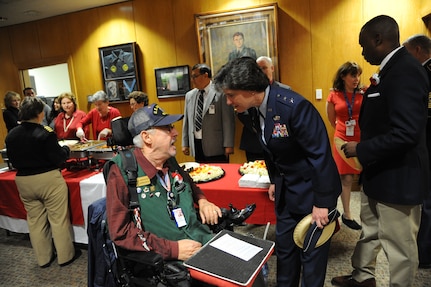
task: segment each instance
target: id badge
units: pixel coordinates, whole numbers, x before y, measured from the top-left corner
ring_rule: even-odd
[[[212,104],[210,105],[208,110],[209,114],[215,114],[215,105]]]
[[[187,223],[181,208],[179,207],[177,208],[176,208],[171,211],[173,216],[175,220],[177,225],[179,228],[187,225]]]
[[[354,120],[350,120],[345,122],[346,126],[346,136],[354,136],[354,130],[356,123],[356,121]]]

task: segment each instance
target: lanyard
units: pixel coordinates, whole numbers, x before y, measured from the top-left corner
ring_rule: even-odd
[[[63,128],[64,132],[67,132],[72,123],[74,119],[74,116],[72,116],[70,121],[66,126],[66,119],[64,116],[63,121]]]
[[[169,192],[171,189],[170,179],[169,176],[169,172],[166,172],[164,175],[164,179],[161,177],[159,173],[157,173],[157,177],[159,180],[159,181],[161,184],[165,189],[165,190]]]
[[[354,102],[356,91],[353,92],[351,104],[348,100],[346,92],[347,91],[343,91],[343,93],[347,106],[348,110],[349,120],[353,119],[352,118]]]

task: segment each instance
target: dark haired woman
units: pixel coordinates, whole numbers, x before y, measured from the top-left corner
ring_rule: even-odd
[[[79,249],[75,252],[73,241],[72,227],[70,221],[68,205],[68,187],[58,167],[69,157],[70,149],[66,146],[61,147],[58,143],[56,135],[50,127],[41,125],[44,115],[44,103],[36,97],[26,97],[23,101],[19,113],[20,125],[13,129],[6,137],[7,153],[12,164],[17,170],[15,181],[22,201],[27,212],[27,221],[29,229],[31,243],[36,256],[38,265],[43,268],[50,266],[56,255],[59,266],[67,265],[76,259],[81,253]]]
[[[360,131],[358,122],[360,109],[362,102],[364,92],[360,87],[360,77],[362,73],[361,67],[357,64],[353,62],[347,62],[340,66],[335,75],[333,83],[333,88],[330,93],[327,100],[327,115],[330,123],[335,130],[334,136],[333,155],[335,161],[340,175],[342,186],[341,200],[343,207],[342,222],[351,229],[358,230],[362,228],[352,217],[350,209],[350,198],[353,179],[354,175],[361,173],[361,168],[356,158],[346,158],[341,150],[336,148],[347,141],[360,141]]]
[[[146,93],[139,91],[134,91],[130,93],[128,97],[130,106],[134,113],[137,109],[138,109],[148,105],[149,99],[148,101],[148,96]]]
[[[51,111],[48,117],[49,126],[54,129],[55,125],[55,120],[58,115],[61,111],[61,107],[59,99],[59,97],[55,97],[53,101],[51,107]]]

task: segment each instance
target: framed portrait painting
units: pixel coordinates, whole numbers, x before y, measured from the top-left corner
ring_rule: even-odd
[[[278,75],[277,26],[277,4],[271,4],[242,10],[208,13],[195,15],[196,26],[199,42],[199,49],[200,61],[209,65],[214,74],[226,63],[232,59],[245,56],[255,58],[262,56],[268,56],[273,60],[274,66],[274,78],[278,81]]]
[[[139,90],[139,81],[136,57],[136,43],[127,43],[125,44],[117,45],[99,48],[103,78],[105,87],[105,91],[109,97],[110,101],[123,101],[128,99],[128,95],[133,91]]]

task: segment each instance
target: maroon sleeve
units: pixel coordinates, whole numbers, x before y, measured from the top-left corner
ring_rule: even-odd
[[[128,209],[129,201],[128,189],[123,178],[118,166],[114,164],[111,168],[109,173],[107,185],[107,210],[108,224],[110,236],[117,246],[127,250],[138,251],[149,251],[148,249],[160,254],[165,259],[178,259],[178,241],[173,241],[158,237],[155,235],[138,229],[132,220],[131,215]],[[145,240],[146,246],[144,242],[141,238]]]

